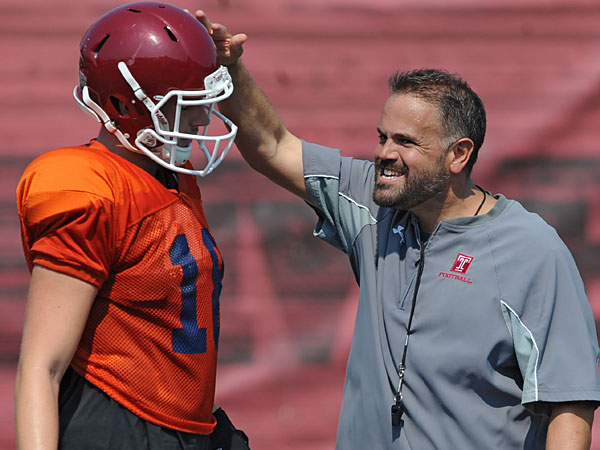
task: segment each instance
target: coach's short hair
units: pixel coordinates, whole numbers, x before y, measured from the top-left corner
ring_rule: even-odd
[[[456,75],[437,69],[419,69],[406,72],[396,72],[390,76],[388,84],[391,94],[401,93],[410,94],[439,106],[439,113],[442,130],[445,135],[442,144],[447,148],[459,139],[466,137],[472,140],[474,144],[474,148],[466,167],[469,176],[477,159],[479,149],[483,144],[486,128],[486,112],[482,101],[466,82]]]

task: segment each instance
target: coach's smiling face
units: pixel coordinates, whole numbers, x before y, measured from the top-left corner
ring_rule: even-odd
[[[446,161],[447,151],[442,145],[443,140],[438,107],[430,102],[409,94],[392,94],[385,103],[378,129],[379,141],[375,151],[375,186],[372,199],[381,206],[405,210],[414,208],[426,201],[437,196],[445,191],[450,175]]]

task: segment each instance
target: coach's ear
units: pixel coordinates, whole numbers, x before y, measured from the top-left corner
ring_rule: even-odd
[[[455,174],[461,173],[467,165],[472,153],[474,149],[474,144],[472,140],[468,138],[462,138],[453,143],[447,153],[446,162],[447,162],[450,173]]]

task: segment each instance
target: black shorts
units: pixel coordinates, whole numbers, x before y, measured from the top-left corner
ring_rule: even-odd
[[[140,418],[122,406],[82,377],[70,367],[65,374],[61,383],[59,397],[60,424],[59,437],[59,450],[210,450],[210,436],[181,432],[156,425]]]

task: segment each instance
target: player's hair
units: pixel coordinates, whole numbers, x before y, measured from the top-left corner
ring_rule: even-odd
[[[442,144],[446,149],[459,139],[466,137],[472,140],[474,144],[474,148],[466,167],[466,172],[469,176],[477,159],[479,149],[483,144],[486,128],[486,112],[482,101],[466,82],[457,75],[436,69],[420,69],[406,72],[397,72],[391,75],[388,82],[391,94],[404,93],[413,95],[438,106],[441,126],[444,134]]]

